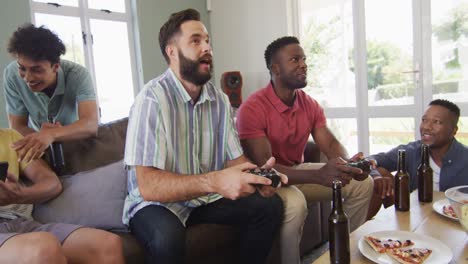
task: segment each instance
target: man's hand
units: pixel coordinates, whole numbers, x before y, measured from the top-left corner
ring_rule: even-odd
[[[394,194],[393,185],[393,178],[381,176],[376,176],[372,179],[374,179],[374,190],[383,200],[387,197],[391,196]]]
[[[322,185],[329,187],[332,187],[333,180],[337,179],[341,181],[344,186],[350,182],[353,178],[353,174],[361,174],[363,173],[361,169],[352,167],[345,165],[348,163],[343,159],[339,157],[335,158],[329,160],[323,167],[319,169],[322,180]]]
[[[275,170],[275,171],[281,179],[281,183],[276,188],[268,185],[269,186],[263,185],[257,186],[257,189],[259,192],[263,197],[269,197],[273,196],[276,192],[277,188],[281,187],[282,184],[286,185],[288,183],[288,179],[287,176]],[[261,168],[264,169],[273,169],[274,166],[276,161],[274,157],[270,157],[267,161]]]
[[[14,175],[10,173],[7,173],[7,177],[5,182],[1,181],[0,182],[0,206],[3,206],[15,203],[19,203],[21,198],[21,192],[22,188],[20,184],[16,180]]]
[[[369,159],[372,165],[373,171],[376,173],[373,175],[374,183],[374,192],[379,195],[381,199],[385,199],[386,197],[390,197],[394,195],[394,191],[393,186],[394,178],[392,174],[386,170],[382,168],[378,168],[377,161],[373,159]],[[372,176],[372,171],[371,174]]]
[[[263,185],[270,185],[272,181],[264,177],[248,173],[247,170],[256,168],[257,166],[249,162],[246,162],[241,164],[224,169],[214,174],[211,178],[211,183],[214,187],[217,193],[228,199],[235,200],[239,198],[244,197],[250,195],[256,191],[256,189],[254,185],[258,184]]]
[[[12,149],[16,151],[18,155],[18,161],[20,162],[25,161],[23,162],[28,162],[35,159],[39,159],[43,155],[45,151],[53,141],[54,139],[51,134],[41,129],[41,131],[32,133],[19,140],[15,142],[11,145]]]
[[[52,135],[51,130],[62,126],[58,121],[54,124],[46,122],[42,123],[40,131],[32,133],[27,135],[23,138],[13,143],[12,147],[18,154],[19,161],[28,162],[35,159],[39,159],[44,153],[45,151],[54,140]]]
[[[350,161],[355,162],[356,162],[364,158],[364,156],[363,152],[358,152],[358,153],[354,155],[354,156],[349,159]]]

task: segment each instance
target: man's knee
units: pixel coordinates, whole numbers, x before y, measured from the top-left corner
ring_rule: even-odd
[[[359,181],[353,180],[346,186],[345,187],[345,195],[348,196],[355,197],[359,197],[363,199],[370,200],[374,191],[374,183],[373,179],[369,176],[369,177],[362,181]]]
[[[99,241],[95,241],[100,244],[94,260],[97,263],[123,263],[123,246],[121,238],[118,235],[107,232],[103,232],[100,236]]]
[[[171,261],[172,256],[183,256],[185,249],[185,235],[186,229],[175,215],[167,209],[159,206],[149,206],[140,210],[130,221],[130,229],[145,249],[146,254],[153,259],[164,259],[174,263],[178,261]],[[165,263],[164,261],[160,261],[161,263]]]
[[[147,230],[149,236],[142,241],[141,241],[149,254],[152,258],[170,261],[167,263],[178,263],[177,259],[182,261],[185,251],[185,230],[181,230],[172,228],[166,229],[162,228],[158,229]],[[161,261],[162,264],[167,262]]]
[[[294,186],[286,187],[279,190],[278,194],[281,198],[283,202],[284,210],[284,222],[289,222],[297,220],[303,222],[306,217],[308,212],[307,203],[303,193],[299,189]]]
[[[17,246],[19,250],[15,257],[17,259],[17,263],[48,263],[59,264],[66,263],[66,258],[62,250],[61,244],[59,242],[56,237],[49,233],[45,232],[34,232],[32,233],[24,234],[14,237],[5,243],[4,246],[8,246],[10,248],[14,248]],[[6,244],[11,242],[12,243],[18,243],[18,245],[8,245]]]

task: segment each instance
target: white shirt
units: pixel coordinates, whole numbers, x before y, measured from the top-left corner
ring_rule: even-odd
[[[440,185],[440,171],[441,171],[440,167],[436,164],[432,158],[431,156],[429,159],[429,164],[433,171],[433,190],[436,191],[440,191],[439,187]]]

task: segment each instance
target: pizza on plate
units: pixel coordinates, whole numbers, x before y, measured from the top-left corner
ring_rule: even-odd
[[[364,236],[365,240],[373,249],[379,253],[383,253],[389,250],[394,249],[408,247],[414,245],[414,242],[410,240],[401,241],[401,240],[386,239],[382,239],[371,236]]]
[[[457,216],[452,206],[450,205],[444,205],[443,208],[443,212],[444,214],[454,218],[457,218]]]
[[[393,258],[400,263],[405,264],[418,264],[422,263],[431,255],[432,251],[432,250],[425,248],[409,248],[411,249],[395,248],[397,249],[392,249],[387,251],[387,254]]]

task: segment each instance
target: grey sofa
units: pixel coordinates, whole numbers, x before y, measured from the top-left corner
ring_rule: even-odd
[[[62,174],[69,175],[98,168],[123,159],[127,123],[128,119],[123,119],[111,123],[100,125],[97,137],[63,143],[63,147],[66,164]],[[239,243],[236,229],[227,226],[207,224],[189,228],[186,241],[187,249],[187,263],[238,263],[236,256],[236,248]],[[327,219],[330,212],[330,202],[313,202],[308,203],[309,213],[307,218],[301,243],[301,256],[328,240]],[[127,263],[144,263],[143,252],[135,238],[129,232],[118,232],[124,243],[124,252]],[[320,150],[310,141],[305,152],[305,160],[309,162],[320,162]],[[277,250],[272,250],[269,259],[269,263],[278,263]]]

